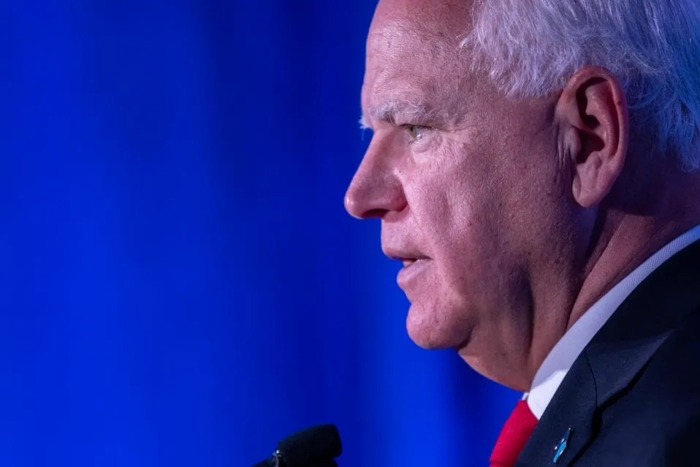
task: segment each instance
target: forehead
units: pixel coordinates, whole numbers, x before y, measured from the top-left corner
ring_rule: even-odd
[[[408,27],[416,27],[429,34],[433,34],[447,38],[464,33],[471,25],[472,10],[474,5],[472,0],[380,0],[375,11],[372,27],[380,26],[387,22],[396,21],[404,23]]]
[[[363,107],[381,107],[388,101],[405,101],[434,103],[452,100],[469,85],[468,75],[469,61],[466,51],[459,47],[460,39],[467,30],[470,16],[465,6],[466,2],[457,2],[458,7],[439,0],[382,0],[378,7],[367,38],[366,70],[362,93]]]

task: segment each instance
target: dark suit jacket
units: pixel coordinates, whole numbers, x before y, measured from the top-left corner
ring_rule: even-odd
[[[562,466],[589,467],[700,467],[700,240],[677,253],[658,268],[627,298],[579,356],[566,376],[521,454],[516,467]],[[555,448],[569,432],[568,440],[557,464],[553,463]]]

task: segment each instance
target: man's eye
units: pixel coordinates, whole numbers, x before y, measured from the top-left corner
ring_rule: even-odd
[[[425,134],[429,129],[428,127],[417,125],[404,125],[404,127],[407,132],[409,136],[409,142],[412,143],[416,142],[422,139],[425,135]]]

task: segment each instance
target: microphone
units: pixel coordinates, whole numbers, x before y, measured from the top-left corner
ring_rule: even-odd
[[[326,424],[313,426],[285,438],[278,443],[276,450],[270,458],[255,465],[252,467],[338,467],[334,459],[342,453],[342,446],[339,433],[335,425]]]

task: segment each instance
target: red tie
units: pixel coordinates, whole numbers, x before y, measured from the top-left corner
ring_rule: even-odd
[[[500,433],[490,458],[490,467],[513,467],[519,455],[536,426],[538,421],[529,408],[526,400],[520,400],[516,405],[513,411],[505,423]]]

